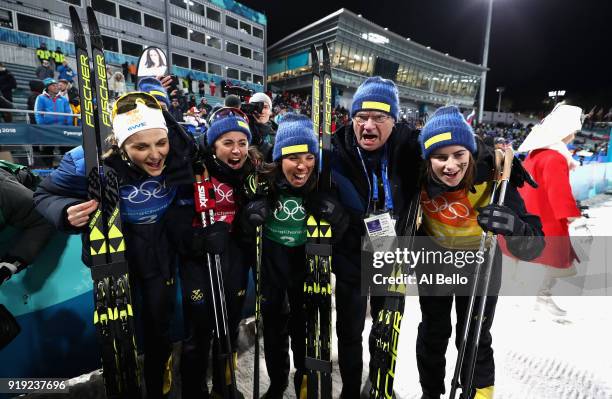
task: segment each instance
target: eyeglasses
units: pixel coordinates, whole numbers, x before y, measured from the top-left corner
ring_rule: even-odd
[[[126,94],[122,96],[117,99],[113,106],[112,114],[112,118],[119,114],[124,114],[137,108],[137,104],[142,104],[150,108],[153,108],[161,110],[162,109],[159,103],[155,97],[147,93],[143,92],[132,92]]]
[[[246,114],[238,108],[230,107],[222,107],[217,110],[211,114],[208,120],[209,124],[211,124],[216,120],[225,118],[231,116],[237,116],[243,118],[248,124],[249,120]]]
[[[377,124],[381,124],[387,121],[390,117],[390,115],[386,114],[358,114],[353,117],[353,120],[359,125],[363,125],[370,119],[371,119]]]

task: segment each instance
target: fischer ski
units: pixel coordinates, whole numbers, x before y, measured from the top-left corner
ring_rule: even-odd
[[[96,18],[92,8],[87,6],[87,17],[93,58],[90,59],[84,30],[76,9],[71,5],[69,9],[74,36],[79,86],[82,100],[81,110],[83,143],[89,199],[95,199],[99,204],[88,225],[88,240],[94,296],[94,319],[102,354],[103,377],[108,398],[140,398],[140,372],[138,366],[128,268],[125,258],[125,247],[120,214],[119,178],[112,168],[103,167],[102,160],[104,140],[111,132],[111,116],[108,105],[108,90],[103,46]]]
[[[332,228],[326,220],[317,220],[311,214],[307,220],[307,240],[306,245],[307,273],[304,285],[304,294],[306,318],[306,352],[305,365],[307,372],[302,383],[301,394],[310,399],[318,398],[331,399],[332,395],[331,329],[332,316],[331,297],[331,262],[332,248],[331,244]],[[330,152],[331,148],[331,66],[327,44],[323,43],[321,47],[323,62],[322,72],[316,45],[311,45],[311,52],[313,73],[312,78],[312,119],[315,133],[319,138],[319,168],[318,189],[329,190],[331,186]]]
[[[406,285],[402,283],[398,283],[388,286],[383,306],[373,323],[371,331],[371,336],[375,343],[374,351],[370,354],[371,358],[370,378],[371,386],[369,394],[371,399],[386,399],[394,397],[393,385],[395,378],[395,369],[398,356],[398,347],[401,324],[405,305]],[[413,196],[410,203],[406,220],[406,227],[402,234],[409,237],[414,237],[420,225],[421,221],[420,191]],[[404,272],[402,265],[396,264],[391,267],[391,276],[400,277]],[[408,248],[412,247],[413,243],[408,241]]]
[[[215,340],[214,348],[215,356],[214,360],[218,366],[216,370],[223,378],[223,392],[220,393],[222,398],[236,399],[238,395],[235,374],[235,360],[232,352],[227,310],[220,257],[217,253],[211,256],[208,252],[205,256],[211,290],[210,297],[214,320]],[[215,221],[214,209],[216,205],[214,187],[207,170],[203,169],[202,174],[196,174],[196,180],[194,184],[195,208],[200,217],[202,228],[213,225]]]

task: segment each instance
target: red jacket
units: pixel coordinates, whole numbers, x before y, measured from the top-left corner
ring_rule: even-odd
[[[571,266],[575,257],[569,238],[567,218],[581,216],[571,189],[569,178],[569,169],[567,161],[564,156],[553,150],[547,149],[539,149],[531,152],[522,164],[540,186],[536,190],[528,185],[523,186],[519,191],[524,200],[528,212],[540,216],[546,241],[546,246],[541,256],[534,260],[535,262],[559,268],[567,268]]]

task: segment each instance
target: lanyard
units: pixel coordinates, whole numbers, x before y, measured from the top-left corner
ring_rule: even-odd
[[[385,153],[381,160],[381,167],[383,184],[383,188],[385,196],[385,211],[392,211],[394,207],[390,184],[389,181],[388,172],[387,148],[385,145]],[[378,178],[373,170],[372,172],[371,197],[372,201],[377,202],[379,198]],[[360,150],[358,148],[358,153],[361,159],[364,170],[366,173],[368,175],[363,158]]]

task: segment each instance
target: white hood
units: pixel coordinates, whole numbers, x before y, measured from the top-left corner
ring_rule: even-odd
[[[526,152],[537,149],[543,148],[547,148],[553,144],[560,143],[563,138],[581,129],[582,125],[582,110],[580,107],[563,104],[559,104],[546,116],[542,122],[534,127],[518,149],[518,152]]]

